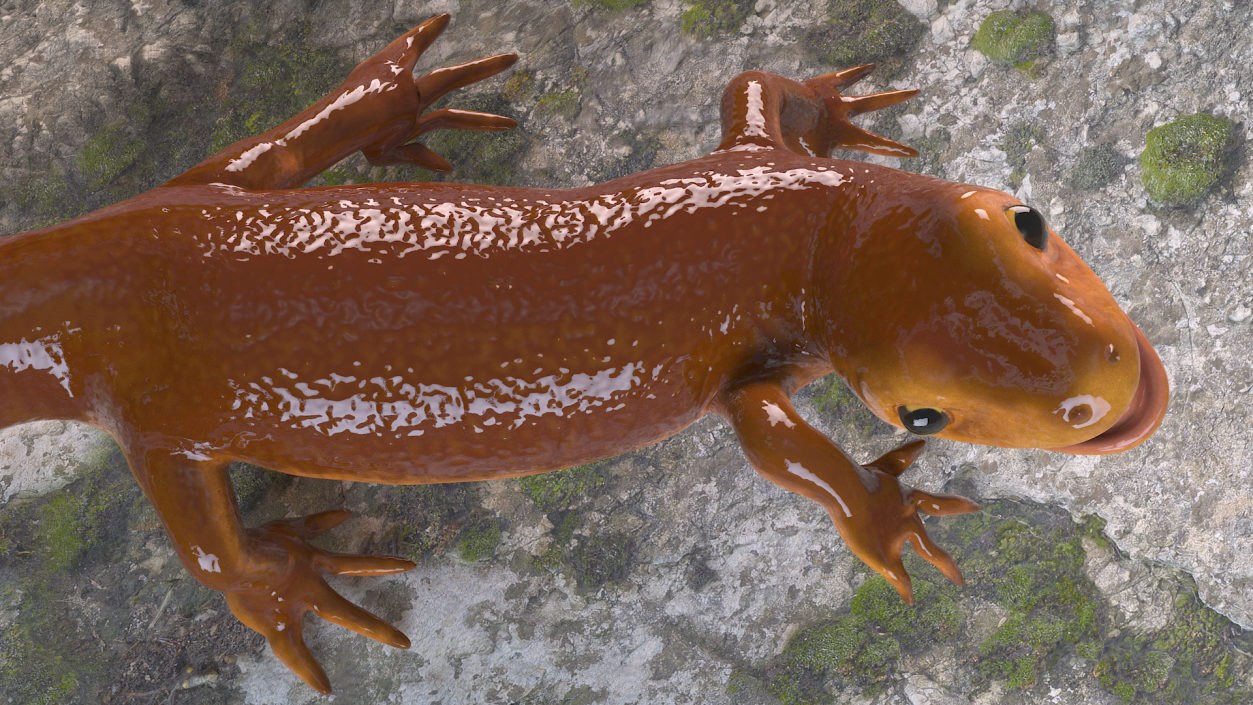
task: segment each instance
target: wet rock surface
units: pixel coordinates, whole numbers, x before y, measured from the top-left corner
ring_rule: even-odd
[[[966,493],[987,505],[983,513],[933,523],[970,578],[960,591],[916,563],[909,567],[933,592],[913,610],[879,599],[876,583],[842,545],[822,510],[755,477],[723,423],[708,418],[674,439],[592,468],[530,485],[510,480],[459,486],[392,488],[288,478],[245,467],[235,473],[249,524],[345,505],[357,515],[326,538],[331,549],[398,552],[421,561],[418,569],[393,580],[337,580],[344,594],[398,624],[415,646],[396,652],[310,617],[306,632],[343,702],[658,703],[704,702],[1007,703],[1246,702],[1253,648],[1241,626],[1253,627],[1253,518],[1244,401],[1253,383],[1249,233],[1253,228],[1253,195],[1246,152],[1253,46],[1248,2],[941,2],[901,3],[928,31],[901,48],[890,84],[868,80],[861,91],[920,87],[921,96],[869,121],[870,128],[918,147],[921,158],[890,164],[1013,192],[1040,208],[1158,347],[1174,396],[1160,432],[1134,452],[1100,458],[933,443],[904,480],[925,489]],[[835,13],[826,3],[763,1],[737,9],[738,27],[682,33],[686,14],[703,5],[653,0],[616,12],[595,3],[461,2],[46,2],[0,1],[0,232],[12,233],[55,222],[149,189],[245,133],[266,130],[337,83],[349,67],[435,12],[453,12],[453,23],[419,65],[427,69],[509,50],[522,55],[515,69],[452,100],[515,116],[517,134],[432,139],[459,170],[453,180],[574,187],[705,153],[718,143],[718,97],[730,76],[753,67],[802,78],[833,70],[801,39]],[[323,699],[288,674],[256,636],[236,624],[220,598],[184,573],[115,449],[83,427],[51,422],[0,431],[0,702],[304,703]],[[1197,201],[1172,209],[1150,201],[1137,161],[1150,129],[1201,111],[1233,121],[1235,138],[1221,177]],[[859,459],[871,459],[902,441],[827,381],[803,392],[799,407]],[[1056,33],[1044,55],[1019,68],[990,61],[970,45],[982,19],[999,10],[1046,12]],[[433,178],[412,170],[374,169],[355,156],[310,184]]]

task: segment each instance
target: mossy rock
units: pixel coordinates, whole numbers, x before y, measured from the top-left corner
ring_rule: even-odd
[[[131,527],[129,523],[136,507],[144,505],[141,494],[115,445],[98,453],[83,469],[78,479],[63,489],[29,500],[14,500],[0,506],[0,535],[6,538],[7,550],[0,554],[0,607],[12,615],[0,632],[0,701],[7,695],[9,702],[39,705],[91,701],[88,696],[100,680],[109,656],[83,638],[94,616],[83,614],[81,596],[91,575],[100,577],[103,567],[115,559],[113,552]]]
[[[450,181],[494,185],[513,185],[517,176],[516,162],[530,144],[530,138],[521,126],[504,132],[486,132],[463,130],[438,130],[423,138],[426,145],[453,165],[454,171],[447,175],[440,175],[421,169],[416,169],[415,181]],[[495,114],[517,119],[520,115],[502,94],[482,96],[456,96],[446,104],[439,102],[434,108],[450,108]],[[574,105],[577,109],[577,92],[574,92]]]
[[[627,155],[611,162],[593,175],[593,181],[603,182],[631,175],[652,168],[655,164],[659,153],[664,145],[654,133],[630,133],[628,134],[615,136],[611,142],[621,144],[630,150]]]
[[[502,533],[500,523],[494,518],[487,518],[478,521],[463,530],[458,540],[458,550],[463,560],[473,562],[492,556],[500,542]]]
[[[911,52],[927,31],[927,26],[893,0],[833,0],[826,23],[806,31],[802,37],[803,44],[818,55],[823,62],[839,67],[845,67],[869,63],[878,63],[889,77],[902,62],[900,58]]]
[[[552,472],[522,477],[518,481],[523,491],[536,505],[542,511],[546,513],[569,508],[580,502],[585,494],[593,488],[603,484],[604,478],[600,469],[605,461],[601,461]]]
[[[1108,183],[1122,171],[1126,158],[1109,144],[1100,144],[1083,149],[1077,164],[1067,181],[1068,185],[1077,190],[1090,190],[1100,188]]]
[[[45,169],[32,172],[0,184],[0,202],[12,203],[29,218],[19,223],[17,230],[36,229],[70,219],[87,211],[81,200],[72,196],[64,172],[59,165],[51,164]]]
[[[736,32],[751,12],[755,4],[753,0],[694,0],[683,14],[681,21],[681,32],[688,34],[711,37],[718,34],[728,34]]]
[[[630,569],[635,548],[635,538],[629,535],[620,533],[608,533],[581,538],[579,546],[570,553],[570,562],[577,580],[582,587],[593,590],[626,577]]]
[[[999,146],[1006,154],[1006,162],[1011,166],[1011,174],[1009,180],[1013,188],[1017,189],[1022,183],[1026,175],[1026,164],[1031,151],[1043,142],[1044,134],[1038,127],[1027,123],[1019,123],[1009,129]]]
[[[244,30],[228,47],[224,57],[236,72],[235,79],[227,85],[221,105],[225,114],[218,122],[210,144],[210,154],[219,151],[239,140],[270,130],[314,103],[335,88],[354,66],[340,58],[331,50],[317,47],[309,40],[310,26],[290,30],[277,45],[258,25]]]
[[[573,89],[545,94],[536,102],[536,115],[558,115],[568,120],[572,119],[578,114],[581,92]]]
[[[984,54],[990,60],[997,63],[1011,65],[1024,69],[1030,68],[1033,62],[1045,54],[1056,36],[1053,20],[1047,13],[1036,11],[1021,13],[1005,10],[991,13],[980,25],[972,41],[972,47]]]
[[[1140,157],[1142,183],[1154,201],[1168,207],[1182,206],[1196,201],[1219,179],[1226,167],[1226,157],[1233,147],[1233,121],[1202,113],[1182,117],[1172,122],[1153,129],[1147,135],[1145,148]]]
[[[117,121],[108,125],[89,139],[78,153],[77,166],[87,188],[92,191],[100,190],[111,182],[136,161],[147,145],[144,140],[130,133],[127,121]]]
[[[609,12],[620,12],[642,4],[648,0],[573,0],[572,6],[576,8],[589,7],[595,10],[599,10]]]
[[[373,514],[384,518],[391,523],[372,550],[400,555],[419,561],[428,556],[438,556],[457,546],[466,524],[472,522],[476,513],[473,483],[443,483],[429,485],[376,487],[369,492],[369,502],[374,507]]]

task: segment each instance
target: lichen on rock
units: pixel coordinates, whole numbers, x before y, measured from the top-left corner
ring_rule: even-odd
[[[1067,185],[1079,190],[1091,190],[1099,188],[1110,182],[1122,169],[1127,160],[1123,155],[1106,142],[1083,149],[1080,154],[1078,162],[1067,180]]]

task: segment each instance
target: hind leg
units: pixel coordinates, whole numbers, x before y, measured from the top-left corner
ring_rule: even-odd
[[[330,694],[329,680],[302,640],[302,619],[306,611],[393,647],[408,648],[409,640],[390,624],[346,600],[327,585],[322,574],[365,576],[389,575],[412,569],[416,564],[398,557],[336,554],[312,546],[308,540],[333,528],[351,515],[345,510],[335,510],[304,517],[275,521],[250,530],[243,525],[224,460],[195,460],[160,449],[128,448],[126,454],[133,473],[161,520],[182,565],[202,585],[223,592],[229,607],[242,623],[265,636],[274,654],[298,676],[318,691]]]

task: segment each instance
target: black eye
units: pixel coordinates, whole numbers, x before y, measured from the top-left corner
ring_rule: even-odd
[[[1020,205],[1007,208],[1006,213],[1027,243],[1037,249],[1043,251],[1047,245],[1049,229],[1043,215],[1038,211],[1027,206]]]
[[[949,422],[949,417],[942,410],[926,407],[918,408],[911,411],[905,406],[899,406],[898,414],[905,428],[912,433],[919,435],[929,435],[937,433],[943,430]]]

